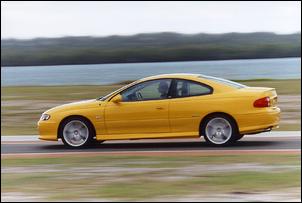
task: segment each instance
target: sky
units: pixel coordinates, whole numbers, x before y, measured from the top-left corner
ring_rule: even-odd
[[[135,2],[137,1],[129,2],[94,2],[85,1],[77,2],[44,2],[29,1],[25,2],[16,2],[1,1],[1,39],[11,38],[28,39],[38,37],[86,36],[130,35],[139,33],[162,32],[176,32],[190,34],[199,33],[256,32],[274,32],[280,34],[285,34],[297,32],[301,32],[301,2],[298,1],[284,2],[277,1],[273,2],[249,2],[245,1],[239,2],[220,2],[206,1],[192,2],[188,1],[184,2]]]

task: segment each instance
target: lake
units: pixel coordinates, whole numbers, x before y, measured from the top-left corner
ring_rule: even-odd
[[[301,58],[278,58],[276,59],[258,59],[236,60],[204,61],[176,62],[141,63],[113,64],[74,65],[41,66],[5,67],[1,67],[1,86],[37,85],[77,85],[108,84],[128,80],[133,80],[152,75],[168,73],[196,73],[231,79],[257,79],[261,78],[278,79],[284,79],[301,78]]]

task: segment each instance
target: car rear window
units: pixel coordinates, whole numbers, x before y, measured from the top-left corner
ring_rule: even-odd
[[[248,86],[239,83],[224,79],[216,77],[201,75],[198,77],[208,79],[219,83],[224,84],[228,86],[233,87],[238,89],[247,87]]]
[[[196,96],[210,94],[212,93],[212,89],[208,86],[198,83],[194,81],[185,80],[181,79],[176,79],[175,82],[175,90],[174,97],[181,97]]]

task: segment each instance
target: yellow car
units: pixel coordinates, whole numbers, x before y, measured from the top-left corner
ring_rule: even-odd
[[[76,148],[87,146],[93,142],[109,140],[157,138],[182,138],[203,136],[208,143],[215,146],[227,145],[238,140],[246,134],[252,134],[267,131],[277,127],[279,123],[280,110],[277,106],[277,94],[275,88],[249,87],[229,80],[197,74],[165,74],[141,79],[119,89],[103,97],[95,99],[58,106],[43,113],[38,123],[39,133],[39,139],[46,140],[55,140],[62,139],[65,145]]]

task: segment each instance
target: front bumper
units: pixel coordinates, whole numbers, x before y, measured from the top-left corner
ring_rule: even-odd
[[[37,124],[38,129],[39,133],[39,137],[38,138],[42,140],[57,141],[58,139],[57,133],[58,131],[58,124],[56,122],[48,121],[42,121],[40,120]]]

